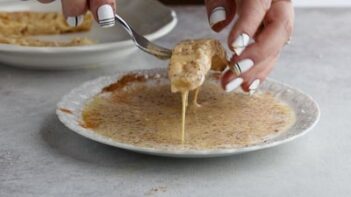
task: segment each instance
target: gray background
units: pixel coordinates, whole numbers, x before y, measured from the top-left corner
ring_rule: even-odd
[[[0,65],[0,196],[224,196],[289,196],[293,197],[304,196],[349,196],[351,191],[349,185],[351,181],[351,122],[350,118],[351,108],[351,74],[350,70],[351,54],[351,9],[297,9],[296,29],[292,45],[285,48],[278,64],[271,77],[301,89],[316,99],[320,105],[322,114],[319,124],[307,135],[293,142],[274,148],[236,156],[211,159],[177,159],[148,156],[121,150],[94,142],[77,135],[64,127],[57,119],[54,112],[56,104],[65,93],[85,81],[104,75],[108,75],[118,71],[139,68],[165,67],[168,63],[159,61],[140,52],[108,67],[99,69],[70,71],[31,71]],[[210,32],[203,7],[176,8],[179,18],[179,24],[172,33],[159,40],[162,45],[171,46],[181,39],[215,36],[225,41],[226,34],[217,35]]]

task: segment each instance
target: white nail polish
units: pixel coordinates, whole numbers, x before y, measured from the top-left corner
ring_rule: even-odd
[[[249,43],[250,42],[250,38],[248,34],[244,33],[243,33],[239,35],[233,43],[232,46],[236,55],[240,55],[245,49]]]
[[[237,66],[241,74],[242,73],[243,73],[249,70],[254,64],[254,62],[250,59],[244,59],[240,61],[235,64],[236,68]]]
[[[241,78],[237,78],[227,84],[225,87],[225,91],[227,92],[231,92],[237,88],[243,83],[243,79]]]
[[[107,4],[100,6],[97,11],[98,19],[99,23],[101,27],[106,28],[114,26],[115,24],[114,12],[112,6],[108,4]]]
[[[84,19],[84,16],[82,15],[78,16],[73,16],[67,17],[66,21],[69,26],[72,27],[76,27],[82,24]]]
[[[258,88],[260,84],[260,80],[258,79],[257,79],[253,81],[249,87],[249,94],[252,95],[255,93]]]
[[[209,21],[211,27],[212,27],[216,24],[225,20],[226,18],[226,12],[224,7],[218,7],[214,9],[213,9],[210,16]]]
[[[235,74],[238,75],[242,74],[241,73],[240,67],[236,64],[233,65],[235,66],[230,66],[230,70]]]

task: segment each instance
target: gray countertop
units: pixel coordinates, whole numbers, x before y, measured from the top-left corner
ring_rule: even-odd
[[[271,77],[289,84],[304,91],[316,99],[320,105],[322,114],[319,124],[306,136],[290,143],[270,149],[229,157],[206,159],[177,159],[148,156],[122,150],[88,140],[70,131],[59,122],[55,114],[55,105],[65,93],[85,81],[122,70],[141,68],[166,67],[166,62],[158,61],[140,52],[131,59],[119,62],[115,65],[98,69],[71,71],[38,71],[26,70],[0,65],[0,196],[189,196],[289,196],[293,197],[306,196],[350,196],[351,190],[351,63],[351,9],[298,9],[296,15],[296,28],[293,43],[284,49],[278,64]],[[173,32],[158,41],[163,44],[170,46],[181,39],[213,36],[225,40],[226,34],[217,35],[210,32],[207,24],[204,8],[196,7],[175,8],[179,17],[179,24]]]

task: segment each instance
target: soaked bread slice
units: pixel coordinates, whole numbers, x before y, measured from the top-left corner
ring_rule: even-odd
[[[171,83],[171,88],[172,92],[184,92],[194,90],[198,88],[202,85],[205,80],[205,77],[210,69],[220,71],[224,70],[228,63],[226,56],[226,51],[218,40],[210,39],[200,39],[198,40],[186,40],[179,43],[176,46],[173,50],[168,72]]]

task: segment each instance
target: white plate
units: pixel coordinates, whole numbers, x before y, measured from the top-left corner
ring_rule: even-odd
[[[100,28],[94,21],[92,31],[84,33],[77,33],[66,35],[44,36],[39,37],[43,39],[56,40],[67,40],[78,36],[87,37],[100,43],[88,46],[68,47],[27,47],[12,45],[0,44],[0,62],[11,65],[28,68],[55,69],[72,69],[95,66],[114,61],[131,53],[136,50],[136,48],[125,31],[117,23],[115,27],[106,29]],[[167,34],[175,27],[177,20],[175,12],[155,0],[119,0],[117,12],[122,16],[139,32],[151,40],[154,40]],[[49,4],[41,4],[36,1],[17,1],[9,0],[4,2],[0,2],[0,11],[22,11],[26,10],[39,11],[61,11],[60,0]]]
[[[56,112],[61,122],[69,128],[79,134],[92,140],[120,148],[147,154],[174,157],[216,157],[237,154],[262,149],[279,145],[290,141],[305,134],[313,128],[318,121],[320,115],[319,108],[316,102],[310,97],[298,90],[290,87],[286,85],[269,79],[265,81],[260,88],[264,91],[268,91],[274,94],[280,99],[290,105],[295,112],[296,116],[296,122],[285,132],[277,136],[262,142],[245,147],[240,148],[200,150],[192,150],[147,148],[118,142],[94,132],[95,131],[79,126],[82,121],[81,116],[82,110],[86,102],[90,100],[94,96],[101,92],[102,88],[107,86],[114,82],[127,73],[119,73],[114,76],[101,77],[95,80],[87,82],[79,87],[74,89],[69,93],[58,103]],[[155,70],[133,71],[136,72],[140,72],[151,75],[152,74],[159,73],[164,77],[167,73],[165,69],[153,69]],[[62,108],[70,110],[72,114],[61,111]]]

